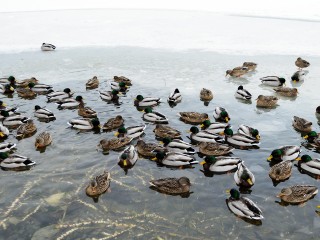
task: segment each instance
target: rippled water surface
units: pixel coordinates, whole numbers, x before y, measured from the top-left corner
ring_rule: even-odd
[[[38,164],[28,172],[1,171],[0,206],[0,239],[153,239],[287,239],[318,238],[320,231],[320,217],[314,212],[320,203],[319,194],[303,206],[281,206],[276,196],[281,188],[295,184],[311,184],[319,187],[319,182],[307,175],[302,174],[294,167],[290,179],[274,187],[268,175],[270,167],[266,159],[272,150],[283,145],[302,145],[302,136],[292,128],[291,124],[294,114],[313,122],[313,129],[319,133],[318,120],[315,115],[315,109],[320,103],[319,95],[320,59],[316,57],[308,57],[311,64],[304,83],[295,84],[288,80],[296,69],[294,62],[297,56],[236,56],[197,51],[171,51],[151,49],[118,47],[114,48],[94,48],[60,49],[55,52],[28,52],[16,54],[2,54],[0,60],[0,75],[14,75],[18,80],[34,76],[42,82],[52,84],[55,90],[61,90],[68,86],[77,95],[82,95],[86,104],[96,110],[101,123],[119,114],[124,117],[126,126],[143,123],[142,114],[133,107],[133,100],[137,94],[160,97],[164,100],[156,109],[168,116],[170,125],[182,131],[184,140],[189,141],[187,137],[190,126],[178,120],[177,112],[184,111],[207,112],[213,122],[212,112],[215,106],[225,107],[230,112],[232,128],[235,132],[239,124],[246,124],[257,128],[261,133],[261,142],[259,149],[233,151],[233,155],[241,158],[255,175],[256,182],[249,197],[261,207],[265,219],[257,226],[238,218],[228,210],[225,201],[229,196],[225,190],[236,187],[232,174],[218,175],[207,177],[201,172],[202,166],[197,164],[191,169],[173,169],[157,166],[155,162],[141,158],[127,174],[117,165],[118,151],[105,155],[95,149],[101,139],[113,137],[113,132],[96,134],[92,132],[81,132],[68,128],[67,120],[77,117],[77,110],[58,110],[55,103],[47,103],[44,95],[32,100],[21,99],[15,94],[12,99],[1,95],[2,100],[10,106],[18,105],[21,112],[33,118],[33,109],[35,105],[45,106],[56,114],[57,120],[48,124],[35,120],[39,132],[46,130],[53,134],[53,143],[43,152],[35,151],[34,144],[36,135],[19,141],[15,139],[15,129],[8,140],[17,143],[17,153],[30,157]],[[300,92],[296,99],[280,98],[277,108],[265,110],[256,108],[254,99],[260,94],[269,95],[274,94],[272,88],[262,87],[258,78],[269,75],[285,76],[288,86],[297,86]],[[149,189],[149,180],[158,178],[187,176],[192,182],[192,194],[187,198],[164,195]],[[100,99],[98,90],[109,88],[108,83],[116,74],[132,78],[133,84],[126,96],[120,98],[121,105],[108,104]],[[111,192],[103,194],[97,203],[85,195],[85,189],[92,177],[102,173],[106,169],[111,171]],[[245,60],[259,63],[257,70],[239,79],[225,77],[225,70],[241,65]],[[253,102],[247,103],[234,99],[234,92],[241,83],[253,94]],[[166,98],[178,86],[183,96],[182,102],[172,109],[167,103]],[[207,107],[198,99],[202,87],[212,89],[214,98]],[[101,80],[99,89],[85,90],[85,82],[95,74]],[[147,124],[144,140],[156,143],[152,124]],[[307,153],[313,157],[319,157],[318,153],[302,146],[302,154]]]

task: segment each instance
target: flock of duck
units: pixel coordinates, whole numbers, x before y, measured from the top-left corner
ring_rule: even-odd
[[[72,119],[67,122],[73,128],[82,131],[115,131],[115,137],[101,140],[97,147],[106,153],[113,150],[119,151],[118,164],[126,171],[134,166],[139,157],[155,160],[158,164],[172,168],[186,168],[199,163],[193,155],[198,151],[199,155],[205,157],[201,164],[204,172],[208,174],[222,174],[234,172],[234,180],[239,189],[231,189],[227,205],[232,212],[239,217],[257,221],[263,219],[262,212],[255,202],[239,194],[250,190],[255,183],[255,176],[239,157],[229,156],[234,148],[241,149],[256,148],[260,141],[259,131],[252,127],[240,124],[237,134],[233,132],[229,123],[231,117],[224,107],[215,107],[213,114],[215,122],[210,122],[208,113],[190,112],[179,112],[178,116],[185,124],[191,124],[189,138],[191,143],[183,141],[179,130],[169,126],[167,117],[154,109],[160,102],[160,98],[137,95],[133,105],[142,112],[142,118],[147,122],[155,124],[154,133],[160,143],[147,143],[142,139],[146,125],[124,127],[124,118],[120,115],[110,119],[101,126],[96,111],[85,105],[82,96],[73,97],[74,93],[68,88],[61,91],[54,91],[52,86],[40,83],[36,78],[32,78],[19,81],[12,76],[0,79],[0,91],[6,96],[16,93],[21,98],[33,98],[40,94],[45,94],[49,102],[57,103],[59,109],[78,109],[78,114],[81,118]],[[299,146],[283,146],[273,150],[268,159],[271,161],[269,175],[276,184],[289,178],[291,174],[293,162],[299,159],[298,166],[299,170],[315,178],[320,179],[320,159],[313,159],[308,155],[300,156],[301,150]],[[21,139],[29,137],[36,133],[37,127],[32,119],[18,112],[17,108],[6,107],[4,102],[0,101],[1,113],[0,138],[5,140],[13,129],[16,129],[16,137]],[[24,170],[29,169],[37,163],[28,158],[17,154],[11,154],[16,144],[3,141],[0,145],[0,168],[7,170]],[[151,188],[159,192],[172,195],[182,195],[190,193],[191,181],[186,177],[180,178],[167,178],[150,181]],[[318,191],[317,186],[307,185],[295,185],[281,190],[278,196],[285,202],[292,204],[300,204],[305,202],[316,195]],[[120,97],[126,93],[132,84],[131,80],[122,76],[115,76],[110,85],[111,89],[98,91],[102,100],[109,102],[117,103]],[[96,200],[102,194],[109,190],[111,178],[110,172],[105,171],[100,175],[96,176],[86,188],[86,194]],[[292,123],[293,127],[304,134],[304,138],[314,147],[320,148],[320,134],[312,130],[312,123],[302,118],[295,116]],[[289,97],[295,97],[298,92],[296,88],[284,87],[285,79],[277,76],[268,76],[261,78],[263,84],[274,87],[275,93]],[[236,78],[256,69],[257,63],[245,62],[243,66],[228,70],[226,74]],[[34,117],[47,122],[55,120],[56,116],[48,109],[35,105],[34,110]],[[52,138],[50,132],[42,132],[36,137],[35,144],[36,149],[44,148],[51,144]],[[277,97],[260,95],[257,99],[257,107],[272,108],[277,102]],[[292,77],[292,81],[302,81],[305,74],[302,68],[308,67],[309,63],[299,57],[295,63],[299,69]],[[179,89],[175,89],[169,96],[167,101],[171,106],[175,106],[183,100]],[[240,85],[234,96],[244,100],[250,100],[252,95]],[[206,103],[214,99],[211,90],[203,88],[200,93],[200,99]],[[96,76],[86,82],[86,89],[95,89],[99,87],[99,80]],[[44,45],[42,50],[55,50],[50,46]],[[316,110],[320,115],[320,106]],[[136,139],[136,145],[131,143]]]

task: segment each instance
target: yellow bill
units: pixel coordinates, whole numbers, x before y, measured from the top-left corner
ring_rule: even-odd
[[[306,135],[302,138],[306,139],[310,136]]]
[[[268,161],[272,160],[273,156],[271,154],[267,159]]]
[[[203,165],[207,162],[203,161],[199,163],[201,164],[199,165]]]
[[[126,166],[127,166],[127,160],[123,160],[123,165]]]
[[[253,183],[252,180],[250,179],[251,178],[247,179],[247,181],[252,187]]]
[[[114,135],[115,136],[117,137],[119,134],[119,132],[115,132]]]

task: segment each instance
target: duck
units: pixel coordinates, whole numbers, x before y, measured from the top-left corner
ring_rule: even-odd
[[[120,149],[129,144],[133,140],[131,137],[125,136],[126,137],[119,138],[105,139],[101,140],[99,144],[98,143],[98,148],[101,148],[104,152],[108,152],[110,150],[116,150]]]
[[[228,128],[226,128],[224,132],[225,136],[225,141],[233,146],[240,148],[254,147],[258,145],[259,143],[259,142],[256,138],[250,137],[246,135],[240,134],[241,133],[233,134],[233,133],[232,129]]]
[[[99,85],[99,80],[95,75],[93,78],[88,80],[86,84],[86,89],[94,89],[98,87]]]
[[[199,152],[204,155],[214,156],[218,156],[227,155],[231,153],[234,149],[234,148],[224,144],[215,143],[211,142],[201,142],[199,146]]]
[[[12,107],[14,108],[6,108],[0,111],[0,119],[2,122],[4,118],[9,116],[18,115],[20,114],[18,112],[17,114],[18,108],[16,107]]]
[[[220,122],[224,122],[228,123],[231,119],[229,116],[229,115],[226,109],[222,107],[217,107],[214,109],[213,116],[214,117],[216,121]]]
[[[167,137],[173,139],[181,138],[181,132],[171,127],[160,124],[157,124],[154,130],[152,131],[155,133],[156,137],[163,138]]]
[[[29,118],[23,115],[11,115],[10,117],[7,111],[1,111],[1,115],[5,117],[4,118],[2,122],[3,125],[10,128],[15,128],[19,126],[24,123],[26,123],[29,119]]]
[[[181,102],[182,98],[182,96],[178,88],[176,88],[169,96],[167,100],[169,104],[172,104],[173,105],[178,103]]]
[[[278,94],[285,97],[296,97],[298,94],[298,90],[297,88],[283,87],[280,87],[272,89]]]
[[[157,190],[162,193],[173,195],[178,195],[182,194],[189,193],[191,184],[189,178],[185,177],[182,177],[178,178],[164,178],[162,179],[152,180],[149,182],[151,186],[155,188]]]
[[[168,137],[164,137],[162,143],[163,141],[163,145],[167,151],[172,152],[176,152],[186,154],[195,154],[196,152],[194,148],[192,148],[192,145],[179,139],[172,139]]]
[[[48,43],[42,43],[41,48],[42,51],[54,51],[56,48],[57,47],[52,44]]]
[[[114,134],[118,137],[122,137],[127,136],[134,139],[139,137],[144,134],[144,131],[146,127],[146,125],[139,125],[135,126],[131,126],[126,128],[124,127],[120,127],[116,133]]]
[[[153,107],[159,104],[160,104],[161,99],[160,98],[152,97],[145,97],[145,98],[141,95],[137,95],[137,96],[134,102],[134,106],[139,107]]]
[[[126,82],[116,82],[112,81],[111,83],[110,81],[110,86],[112,90],[115,90],[119,92],[124,93],[128,92],[128,86],[124,83]]]
[[[202,129],[207,131],[211,133],[218,134],[222,134],[226,128],[230,128],[231,127],[230,124],[226,123],[216,122],[212,122],[211,124],[210,120],[204,120],[200,126]]]
[[[22,80],[18,82],[16,82],[16,87],[19,88],[27,88],[30,83],[38,84],[39,81],[34,77],[30,77],[32,78]]]
[[[203,101],[211,101],[213,98],[213,94],[211,90],[204,88],[202,88],[200,92],[200,100]]]
[[[0,152],[7,152],[5,153],[9,152],[14,151],[12,150],[16,149],[16,144],[14,143],[6,142],[4,143],[0,143]]]
[[[238,187],[239,186],[245,188],[250,188],[254,185],[255,181],[255,178],[253,174],[244,164],[244,162],[240,162],[238,165],[238,168],[234,175],[234,179]]]
[[[55,102],[60,101],[67,98],[71,98],[73,94],[73,92],[71,92],[70,88],[66,88],[62,91],[57,91],[49,93],[46,95],[48,102]]]
[[[118,83],[123,82],[128,86],[132,86],[132,81],[126,77],[122,76],[114,76],[114,81],[116,82],[120,82]]]
[[[274,96],[269,96],[259,95],[257,99],[257,101],[256,106],[258,107],[267,108],[271,108],[275,106],[277,104],[278,98]]]
[[[276,76],[268,76],[264,77],[260,78],[260,79],[262,83],[263,84],[269,86],[275,86],[273,87],[283,86],[285,84],[286,80],[284,78]]]
[[[320,133],[316,133],[315,131],[313,131],[309,132],[307,135],[306,134],[303,138],[307,140],[311,145],[317,148],[319,148],[320,146]]]
[[[229,76],[235,77],[239,77],[245,74],[249,71],[248,67],[246,67],[240,66],[242,67],[236,67],[231,70],[227,70],[226,72],[226,76],[231,75]]]
[[[48,109],[47,109],[43,107],[38,106],[40,105],[35,105],[35,107],[34,116],[40,119],[43,119],[48,121],[52,121],[56,119],[56,118],[53,112]]]
[[[312,122],[306,120],[306,119],[295,116],[293,118],[292,126],[297,130],[303,132],[310,132],[312,129]]]
[[[92,119],[87,119],[83,118],[79,119],[73,119],[67,122],[73,128],[80,130],[95,130],[100,129],[100,123],[99,119],[96,118]]]
[[[259,131],[256,129],[243,124],[241,124],[240,126],[239,124],[238,133],[239,133],[243,135],[245,135],[249,137],[254,138],[258,141],[260,141],[260,138]]]
[[[305,60],[300,57],[299,56],[295,62],[295,65],[300,69],[308,67],[310,64],[309,62]]]
[[[287,187],[282,189],[280,193],[276,196],[280,198],[281,198],[282,201],[293,204],[297,204],[302,203],[307,201],[318,193],[318,189],[316,186],[310,185],[292,185],[294,186]]]
[[[19,97],[24,98],[35,98],[37,94],[32,90],[27,88],[17,88],[16,91]]]
[[[222,140],[221,136],[210,132],[205,130],[199,131],[199,129],[197,127],[193,126],[190,129],[190,131],[191,133],[189,139],[196,143],[207,142],[215,143]]]
[[[20,125],[17,130],[16,138],[20,138],[20,139],[29,137],[33,135],[37,130],[37,128],[32,119],[28,119],[27,122]]]
[[[145,142],[141,139],[139,139],[136,144],[137,152],[144,157],[150,158],[154,158],[156,156],[156,152],[162,151],[162,152],[166,150],[165,147],[162,146],[154,143],[147,143]]]
[[[36,137],[35,142],[35,147],[36,149],[43,148],[44,148],[51,144],[52,140],[52,137],[50,133],[46,131],[45,131],[43,132],[42,132]]]
[[[100,96],[102,100],[110,102],[118,102],[119,98],[118,93],[119,95],[119,91],[115,90],[111,90],[113,91],[99,91]]]
[[[66,98],[61,100],[57,102],[58,106],[57,108],[61,110],[64,109],[71,109],[78,108],[81,103],[84,107],[83,98],[82,96],[77,96],[75,99],[71,98]]]
[[[272,166],[269,172],[269,175],[272,180],[279,182],[279,181],[283,181],[287,179],[291,176],[292,170],[292,162],[291,160],[287,160],[278,163]]]
[[[248,198],[244,197],[241,197],[239,191],[235,189],[231,189],[230,191],[230,195],[232,195],[226,201],[227,205],[231,212],[232,212],[237,216],[248,219],[252,220],[256,220],[260,221],[264,218],[260,209],[253,201]]]
[[[143,120],[154,123],[161,124],[168,124],[168,120],[165,115],[162,114],[156,111],[153,111],[151,107],[147,107],[144,111],[145,113],[143,115]]]
[[[111,118],[104,124],[102,128],[104,132],[105,131],[109,131],[119,128],[124,125],[124,120],[122,116],[120,115],[115,116],[117,117]]]
[[[124,151],[120,153],[119,157],[118,158],[118,165],[122,168],[128,169],[133,167],[138,159],[138,154],[133,145],[129,145],[131,146],[126,147]]]
[[[10,133],[8,128],[3,125],[0,123],[0,139],[4,139],[8,137]]]
[[[16,91],[15,90],[12,86],[8,84],[4,85],[0,84],[0,92],[4,94],[12,94]]]
[[[240,158],[236,157],[224,157],[222,156],[218,157],[210,155],[204,158],[204,162],[203,160],[200,164],[204,166],[203,167],[204,171],[208,172],[221,173],[221,174],[224,173],[236,171],[238,167],[238,164],[243,161]]]
[[[235,97],[239,99],[248,100],[250,100],[252,97],[251,93],[245,89],[244,89],[242,85],[240,85],[235,93]]]
[[[308,155],[303,155],[298,163],[299,170],[315,177],[318,179],[320,179],[320,160],[318,159],[313,159]]]
[[[0,152],[0,159],[2,159],[0,166],[3,170],[12,170],[17,171],[28,170],[36,164],[34,161],[32,161],[27,157],[21,155],[15,154],[13,154],[9,156],[9,154],[5,152]]]
[[[185,123],[196,124],[200,124],[204,121],[209,119],[209,117],[207,113],[189,112],[179,112],[178,115],[182,121],[187,122]]]
[[[256,69],[257,65],[257,63],[251,62],[244,62],[242,66],[245,67],[249,68],[248,69],[248,71],[254,71]]]
[[[0,84],[4,85],[8,84],[14,87],[15,87],[16,81],[15,77],[14,76],[10,76],[8,77],[4,77],[0,78]]]
[[[111,176],[110,172],[105,171],[100,175],[96,176],[91,180],[90,184],[86,187],[85,191],[87,196],[95,198],[99,197],[99,196],[107,191],[110,187]]]
[[[301,152],[301,150],[299,146],[289,145],[285,146],[282,146],[277,149],[273,150],[271,154],[267,159],[269,161],[273,160],[276,161],[285,161],[290,160],[288,161],[298,160],[299,155]]]
[[[53,87],[51,85],[43,84],[36,84],[32,82],[30,82],[29,84],[28,82],[28,87],[34,92],[37,94],[48,94],[52,92],[53,92]]]
[[[199,163],[193,157],[189,155],[176,152],[166,152],[168,153],[162,152],[157,152],[156,155],[157,156],[153,159],[151,160],[155,160],[159,163],[166,166],[171,167],[189,167],[194,164],[195,164]]]
[[[89,107],[85,107],[83,102],[80,102],[78,110],[78,115],[84,118],[97,118],[97,113],[93,109]]]
[[[303,71],[297,71],[291,76],[291,80],[294,82],[299,82],[304,81],[305,75],[306,73]]]

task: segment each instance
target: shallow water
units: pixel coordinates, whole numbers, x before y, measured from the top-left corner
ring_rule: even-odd
[[[57,110],[55,103],[47,103],[44,95],[32,100],[21,99],[15,94],[13,98],[1,97],[9,106],[18,105],[21,112],[33,118],[33,105],[45,106],[55,113],[57,120],[46,124],[35,120],[39,133],[45,129],[53,134],[53,143],[42,153],[33,149],[36,135],[19,141],[14,138],[15,130],[8,140],[17,143],[17,153],[30,157],[38,164],[29,171],[19,172],[1,171],[2,187],[0,191],[0,239],[82,239],[89,238],[149,239],[158,237],[164,239],[235,239],[287,239],[318,238],[320,230],[320,217],[314,212],[320,203],[319,195],[307,202],[304,207],[279,205],[276,196],[283,187],[298,184],[310,184],[319,186],[319,181],[300,173],[295,166],[290,179],[274,187],[268,175],[270,166],[266,159],[272,150],[282,145],[301,145],[303,138],[291,126],[292,117],[296,115],[312,121],[314,130],[319,132],[318,120],[313,112],[320,103],[318,91],[320,57],[308,57],[311,64],[304,82],[295,85],[288,80],[296,69],[294,62],[297,56],[259,55],[250,57],[218,54],[204,51],[170,51],[155,49],[116,47],[112,48],[80,48],[60,50],[53,52],[31,52],[15,54],[2,54],[0,59],[1,75],[14,75],[18,80],[34,76],[41,82],[53,84],[55,91],[69,87],[78,95],[82,95],[86,104],[96,110],[101,123],[118,114],[123,114],[126,126],[143,123],[142,114],[133,107],[133,100],[137,94],[160,97],[164,100],[156,109],[168,117],[170,125],[182,131],[184,140],[188,141],[187,130],[191,127],[178,119],[177,112],[184,111],[207,112],[213,122],[212,112],[215,106],[225,107],[230,112],[232,128],[235,132],[239,124],[245,124],[258,128],[261,134],[260,149],[233,151],[234,156],[240,157],[255,175],[256,182],[249,197],[261,207],[265,218],[259,227],[234,216],[228,209],[224,200],[230,196],[225,191],[235,186],[232,174],[207,177],[200,171],[202,167],[196,164],[193,169],[172,169],[158,166],[152,161],[140,158],[127,175],[117,164],[118,152],[111,151],[109,155],[104,155],[95,149],[101,139],[114,136],[112,132],[97,134],[90,132],[80,133],[68,127],[67,120],[77,117],[77,110]],[[298,86],[299,94],[296,100],[281,98],[276,108],[264,110],[256,108],[254,99],[260,94],[273,95],[272,88],[262,87],[258,78],[268,75],[281,75],[287,79],[287,86]],[[108,82],[115,74],[132,78],[133,84],[126,96],[121,98],[121,105],[116,107],[101,100],[97,90],[85,90],[85,82],[95,74],[100,80],[100,89],[108,88]],[[191,180],[193,193],[187,198],[163,195],[148,188],[150,179],[186,176]],[[104,193],[96,204],[85,193],[85,188],[92,177],[102,173],[104,169],[111,170],[111,193]],[[238,79],[224,77],[226,69],[240,65],[245,61],[253,61],[259,63],[256,71]],[[240,83],[254,95],[251,103],[245,103],[234,98],[234,93]],[[166,98],[178,86],[183,96],[182,102],[172,109],[167,103]],[[198,99],[202,87],[212,89],[214,98],[207,107]],[[155,142],[154,125],[148,123],[144,140]],[[318,158],[318,153],[302,147],[302,152]]]

